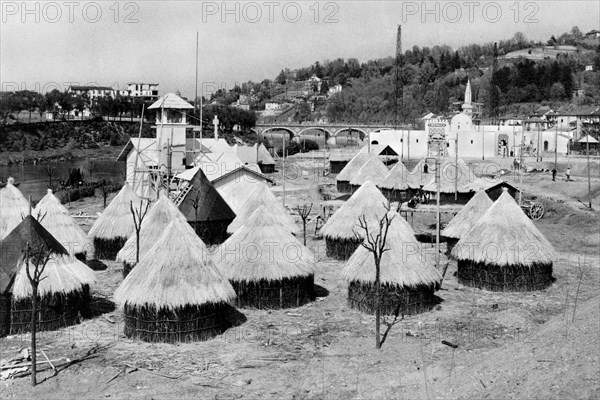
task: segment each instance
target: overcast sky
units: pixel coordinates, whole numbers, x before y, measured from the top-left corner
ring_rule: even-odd
[[[355,57],[361,61],[394,55],[396,25],[403,24],[403,50],[415,46],[449,45],[455,48],[464,44],[497,41],[510,38],[518,31],[535,40],[547,40],[552,34],[559,35],[577,25],[583,33],[600,28],[600,2],[596,1],[496,1],[426,2],[427,13],[420,1],[295,1],[219,2],[201,1],[146,1],[116,3],[112,1],[29,2],[25,11],[21,1],[2,1],[2,19],[0,29],[0,78],[3,90],[27,89],[38,90],[56,88],[65,89],[69,82],[84,84],[92,83],[121,87],[130,81],[159,83],[161,94],[179,89],[183,95],[194,97],[196,32],[200,34],[199,80],[230,88],[234,82],[259,81],[265,78],[273,79],[281,69],[308,66],[318,60]],[[205,83],[205,96],[213,86]]]

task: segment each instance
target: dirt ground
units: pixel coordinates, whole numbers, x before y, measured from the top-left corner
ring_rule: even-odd
[[[555,247],[560,257],[554,264],[555,283],[547,290],[529,293],[493,293],[458,285],[455,275],[456,263],[452,261],[438,296],[440,303],[431,312],[392,321],[383,329],[388,331],[382,349],[375,350],[374,317],[351,309],[346,305],[346,285],[339,275],[344,263],[325,258],[324,241],[315,236],[315,217],[324,207],[318,186],[334,183],[333,176],[322,177],[323,165],[315,169],[313,160],[300,160],[287,171],[299,171],[296,176],[286,180],[285,206],[292,211],[296,205],[313,203],[313,212],[307,228],[308,244],[318,259],[316,277],[318,300],[299,308],[271,311],[242,309],[234,321],[235,325],[220,336],[207,342],[176,344],[152,344],[130,340],[123,335],[123,318],[112,302],[112,295],[122,280],[122,266],[115,262],[106,262],[108,269],[97,272],[98,283],[94,290],[94,318],[59,331],[42,333],[38,345],[51,359],[68,358],[73,362],[60,361],[57,376],[47,366],[39,375],[40,385],[31,389],[28,377],[0,381],[1,399],[21,398],[219,398],[275,399],[386,398],[428,399],[441,398],[600,398],[600,267],[599,206],[591,211],[577,200],[588,189],[585,176],[575,176],[573,182],[551,182],[549,175],[530,180],[523,188],[528,196],[536,196],[546,207],[545,217],[534,223]],[[29,335],[0,338],[0,358],[10,358],[29,345]],[[100,197],[71,204],[73,214],[93,215],[102,209]],[[426,229],[435,222],[433,213],[420,213],[414,219],[415,229]],[[277,175],[276,196],[283,198],[282,182]],[[593,203],[598,204],[599,176],[594,176],[596,194]],[[92,219],[78,218],[85,230],[89,229]],[[442,343],[443,339],[459,347],[453,348]]]

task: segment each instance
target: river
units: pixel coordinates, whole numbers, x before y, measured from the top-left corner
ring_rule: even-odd
[[[89,160],[85,159],[83,160],[77,160],[51,163],[52,167],[55,167],[53,174],[53,182],[59,180],[66,180],[69,174],[69,170],[76,168],[80,168],[85,181],[95,181],[104,179],[117,183],[125,180],[125,162],[117,162],[112,159],[94,159],[91,169]],[[35,164],[20,165],[0,166],[0,180],[4,182],[10,177],[14,178],[16,183],[20,183],[19,188],[26,197],[31,196],[33,201],[37,201],[46,194],[49,182],[49,178],[46,169],[48,163]]]

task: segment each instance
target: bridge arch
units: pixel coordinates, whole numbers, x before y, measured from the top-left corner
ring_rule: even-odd
[[[369,136],[369,133],[363,129],[359,128],[351,127],[345,127],[347,128],[342,128],[336,131],[334,134],[336,137],[341,133],[345,131],[353,132],[356,131],[362,133],[363,136],[362,136],[361,140],[363,140]]]
[[[308,127],[303,129],[298,132],[298,137],[302,136],[305,132],[312,130],[316,130],[324,132],[325,136],[325,141],[326,141],[331,137],[333,136],[331,132],[329,130],[322,127],[314,126],[316,127]]]
[[[273,126],[262,130],[261,136],[265,137],[265,135],[269,133],[273,133],[273,131],[285,131],[289,133],[289,140],[292,140],[296,134],[291,128],[289,128],[281,126]]]

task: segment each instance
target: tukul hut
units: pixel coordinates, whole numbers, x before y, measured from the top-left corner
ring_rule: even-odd
[[[131,211],[131,205],[136,209],[145,201],[136,195],[129,184],[126,181],[123,187],[104,211],[95,222],[87,235],[93,240],[95,257],[101,259],[114,260],[117,254],[131,235],[135,233],[135,228]]]
[[[358,172],[368,160],[373,158],[377,158],[377,156],[373,154],[367,153],[358,153],[351,159],[336,177],[336,186],[338,191],[344,193],[351,193],[351,188],[350,181],[356,176]]]
[[[223,274],[230,280],[237,294],[237,306],[264,309],[276,309],[290,307],[298,307],[314,299],[314,279],[315,263],[313,254],[294,237],[269,206],[260,205],[242,227],[235,232],[221,247],[216,253],[213,259]]]
[[[69,214],[68,209],[62,205],[60,201],[49,188],[47,193],[36,206],[33,215],[52,235],[56,239],[67,249],[70,254],[85,262],[87,255],[93,254],[93,245],[91,240],[85,233],[77,223]]]
[[[379,185],[385,178],[389,172],[388,168],[385,165],[379,158],[375,157],[373,158],[369,158],[366,163],[362,166],[356,175],[350,181],[350,186],[352,194],[363,184],[368,180],[372,181],[375,185]]]
[[[124,309],[124,332],[126,336],[150,342],[181,342],[205,340],[219,334],[225,328],[224,315],[228,303],[235,298],[235,293],[231,285],[207,256],[207,248],[188,223],[176,217],[169,225],[151,248],[124,280],[115,292],[114,299]]]
[[[524,291],[541,290],[551,285],[553,261],[557,255],[552,246],[525,214],[506,190],[472,228],[458,241],[451,254],[457,261],[458,282],[465,285],[493,291]]]
[[[416,239],[410,226],[397,212],[391,212],[387,215],[391,220],[388,230],[386,245],[387,251],[383,253],[380,265],[380,309],[383,314],[394,315],[411,315],[430,310],[436,304],[434,293],[440,287],[442,276],[431,262],[423,255],[420,244]],[[343,271],[343,277],[348,283],[348,300],[350,307],[369,313],[375,313],[375,279],[376,271],[373,253],[368,250],[361,245],[349,259]],[[378,231],[368,233],[374,236],[379,233],[379,224],[368,225]]]
[[[493,204],[492,200],[488,196],[484,190],[479,190],[473,197],[454,217],[448,224],[445,229],[441,232],[442,237],[446,239],[449,251],[478,221],[487,211]]]
[[[26,271],[26,251],[28,243],[32,254],[49,253],[49,259],[44,269],[38,289],[38,330],[53,330],[77,323],[81,314],[87,314],[90,300],[89,286],[95,282],[95,273],[82,262],[69,254],[66,249],[30,214],[0,243],[0,336],[28,331],[31,327],[32,289]],[[30,262],[31,273],[34,267]]]
[[[369,225],[377,224],[379,220],[377,215],[382,215],[387,211],[386,207],[388,203],[387,199],[383,195],[371,181],[367,181],[330,217],[320,230],[321,235],[325,237],[326,243],[326,255],[337,260],[347,260],[354,252],[364,238],[364,233],[358,224],[358,219],[364,215]]]
[[[139,238],[139,259],[141,260],[156,243],[156,239],[161,236],[164,231],[175,218],[187,223],[187,219],[167,196],[160,194],[159,199],[146,216],[143,221],[141,226]],[[123,247],[116,256],[116,260],[123,263],[123,274],[125,278],[131,270],[136,265],[138,244],[137,241],[137,235],[134,233],[126,242]]]
[[[14,178],[9,177],[6,186],[0,190],[0,240],[7,236],[23,219],[25,216],[29,215],[29,203],[18,188],[14,186]]]
[[[388,173],[378,186],[386,198],[387,198],[391,201],[408,201],[408,184],[409,172],[404,164],[399,160]]]
[[[280,201],[276,198],[267,185],[261,182],[256,182],[256,188],[248,199],[241,207],[237,216],[227,229],[228,233],[232,234],[242,227],[248,220],[259,206],[264,205],[278,222],[278,224],[284,227],[286,231],[296,235],[299,230],[293,218],[288,213],[286,209]]]

